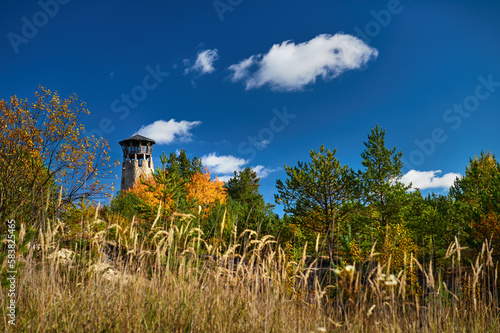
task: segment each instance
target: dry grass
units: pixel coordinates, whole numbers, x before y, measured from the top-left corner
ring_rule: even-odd
[[[46,232],[39,235],[41,249],[33,248],[22,258],[23,266],[17,277],[17,321],[14,331],[7,321],[5,312],[8,300],[4,292],[0,300],[3,331],[32,332],[499,332],[498,267],[491,259],[492,250],[487,241],[472,267],[463,267],[461,255],[463,249],[457,241],[448,249],[449,270],[438,274],[430,263],[425,265],[409,256],[404,270],[394,271],[388,262],[384,267],[376,262],[377,254],[373,253],[361,267],[346,267],[338,270],[318,268],[317,262],[309,262],[304,255],[299,262],[291,261],[269,235],[258,239],[254,232],[246,230],[246,247],[239,250],[241,235],[233,235],[232,241],[224,250],[205,243],[201,231],[190,224],[193,216],[180,214],[170,218],[170,225],[164,228],[155,222],[148,234],[141,236],[137,224],[107,223],[106,230],[90,234],[89,249],[72,253],[60,249],[58,239],[63,229],[61,223],[48,223]],[[106,262],[104,255],[98,256],[110,243],[118,255],[112,262]]]

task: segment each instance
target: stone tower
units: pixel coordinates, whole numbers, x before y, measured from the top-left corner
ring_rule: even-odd
[[[152,148],[156,141],[137,134],[129,138],[119,142],[122,148],[123,154],[122,174],[121,185],[121,190],[124,191],[132,187],[141,175],[150,175],[154,169],[152,154]]]

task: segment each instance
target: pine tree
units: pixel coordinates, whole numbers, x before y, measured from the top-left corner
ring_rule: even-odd
[[[313,234],[320,233],[328,235],[330,261],[333,261],[336,226],[339,209],[344,202],[350,200],[355,179],[354,174],[347,164],[342,166],[336,156],[336,150],[332,151],[328,150],[322,145],[318,152],[313,150],[310,151],[311,162],[307,163],[298,162],[296,167],[284,166],[288,177],[284,183],[278,179],[276,183],[278,193],[275,197],[277,203],[284,203],[284,212],[292,214],[294,221],[305,231]]]
[[[232,199],[241,203],[253,205],[255,204],[264,203],[263,196],[259,193],[259,189],[260,185],[259,182],[260,178],[257,177],[257,173],[248,167],[241,171],[238,172],[234,171],[234,177],[228,180],[224,187],[227,189],[227,193]]]
[[[378,221],[381,227],[385,227],[389,223],[394,222],[398,220],[398,216],[406,200],[406,190],[410,188],[398,181],[402,176],[402,168],[403,164],[401,160],[402,152],[396,152],[396,147],[389,149],[385,146],[385,131],[377,125],[368,136],[368,142],[364,142],[366,149],[361,153],[362,163],[366,170],[359,172],[361,183],[361,195],[363,203],[369,212],[369,219]]]
[[[202,160],[195,156],[192,161],[188,158],[186,153],[184,149],[181,149],[179,153],[171,152],[166,159],[164,163],[164,168],[166,172],[175,173],[179,174],[185,181],[189,181],[191,176],[196,173],[203,173]]]
[[[228,180],[224,186],[227,190],[228,195],[230,200],[229,204],[236,220],[238,227],[238,232],[249,229],[259,232],[270,233],[275,229],[276,215],[272,211],[273,205],[266,203],[263,197],[259,192],[260,183],[260,179],[255,171],[248,167],[243,170],[238,172],[234,171],[234,177]]]

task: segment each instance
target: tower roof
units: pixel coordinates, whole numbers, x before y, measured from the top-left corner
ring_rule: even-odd
[[[138,134],[136,134],[127,139],[120,141],[119,144],[122,145],[127,142],[134,141],[143,141],[150,142],[154,144],[155,144],[155,141],[153,140]]]

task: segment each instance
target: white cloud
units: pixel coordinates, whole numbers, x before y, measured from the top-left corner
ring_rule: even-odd
[[[290,91],[301,90],[308,84],[315,83],[318,76],[327,81],[336,77],[349,70],[360,69],[371,59],[378,57],[378,51],[352,35],[338,33],[334,35],[322,34],[306,42],[296,44],[290,41],[285,41],[280,44],[274,44],[266,54],[254,55],[228,67],[233,72],[231,78],[234,82],[244,80],[247,89],[258,88],[267,85],[276,90]]]
[[[220,155],[220,156],[215,153],[213,153],[206,155],[202,156],[202,162],[205,167],[206,165],[208,169],[221,180],[225,182],[234,176],[234,171],[238,172],[243,170],[246,166],[249,161],[229,155]],[[250,168],[254,170],[259,178],[263,178],[267,177],[270,173],[279,170],[279,168],[274,169],[265,167],[261,165],[258,165]]]
[[[264,140],[256,142],[255,141],[254,146],[255,146],[262,149],[266,147],[271,141],[269,140]]]
[[[191,72],[197,72],[201,75],[211,73],[215,71],[215,69],[213,65],[215,61],[219,58],[217,49],[208,49],[198,53],[197,58],[194,65],[189,67],[186,68],[184,74]],[[189,66],[189,60],[184,58],[184,65]]]
[[[156,141],[157,144],[168,144],[174,141],[187,142],[191,141],[192,137],[191,129],[201,124],[200,120],[191,122],[183,120],[184,121],[177,122],[173,119],[168,120],[170,121],[158,120],[151,124],[143,126],[140,129],[137,133],[152,139]]]
[[[452,186],[454,182],[457,177],[461,177],[461,175],[457,173],[447,173],[440,177],[436,176],[442,172],[441,170],[429,171],[424,171],[410,170],[402,177],[400,181],[408,186],[412,182],[412,188],[417,190],[417,188],[422,190],[427,189],[439,188],[448,189]]]
[[[257,56],[253,55],[253,56],[241,61],[237,64],[233,64],[228,68],[233,71],[233,73],[231,77],[234,83],[235,82],[244,79],[250,76],[249,69],[253,64],[258,62],[257,58],[261,55]]]
[[[257,166],[251,168],[257,173],[257,177],[262,178],[260,179],[265,178],[271,173],[279,170],[279,168],[274,169],[270,168],[267,168],[261,165],[257,165]]]
[[[212,153],[207,155],[202,156],[202,161],[205,166],[207,166],[210,171],[218,175],[233,174],[234,176],[234,171],[240,170],[242,166],[249,162],[246,160],[229,155],[222,155],[218,157],[216,153]]]
[[[233,175],[227,175],[221,176],[217,176],[217,180],[224,182],[226,182],[233,177],[234,177],[234,173]]]

